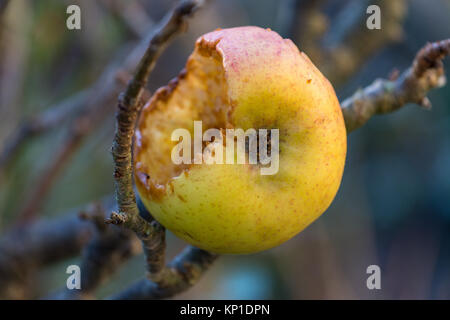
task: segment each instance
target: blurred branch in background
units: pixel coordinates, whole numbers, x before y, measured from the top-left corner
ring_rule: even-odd
[[[118,66],[117,62],[113,62],[112,66],[108,67],[107,69],[92,88],[89,95],[81,105],[73,104],[72,107],[80,107],[79,114],[72,117],[67,135],[56,151],[49,164],[37,180],[36,184],[37,186],[26,202],[22,211],[18,214],[17,222],[24,223],[34,218],[35,214],[40,210],[43,203],[54,182],[61,173],[83,141],[105,118],[108,113],[112,111],[111,106],[120,89],[117,81],[115,77]]]
[[[194,285],[217,258],[217,255],[205,251],[194,247],[188,246],[185,250],[174,259],[166,268],[167,271],[165,275],[164,284],[161,284],[161,281],[155,282],[144,279],[137,282],[123,291],[110,297],[112,299],[159,299],[171,297],[184,291]]]
[[[13,161],[19,150],[27,140],[39,135],[60,125],[64,120],[69,119],[73,116],[77,109],[85,103],[87,99],[87,90],[84,90],[70,97],[54,106],[50,106],[47,110],[31,119],[22,122],[20,126],[16,130],[11,137],[9,137],[0,155],[0,170],[4,169]]]
[[[337,14],[333,17],[324,13],[324,6],[329,2],[321,0],[299,0],[296,7],[297,17],[294,21],[291,33],[294,40],[297,44],[321,70],[330,81],[336,87],[344,82],[371,56],[388,44],[400,40],[402,36],[402,24],[406,14],[407,0],[392,1],[388,0],[366,1],[343,1],[344,6],[339,9]],[[368,28],[355,26],[366,26],[366,8],[372,4],[379,5],[382,15],[382,30],[372,30]]]
[[[55,155],[48,166],[41,175],[37,183],[38,186],[25,204],[22,211],[19,215],[18,222],[23,223],[33,218],[40,209],[55,181],[88,135],[111,113],[114,102],[129,74],[136,66],[152,33],[135,45],[133,50],[123,59],[123,51],[110,62],[96,82],[89,88],[82,91],[67,99],[30,120],[25,122],[18,128],[8,144],[0,154],[0,172],[9,164],[25,142],[62,124],[64,120],[69,119],[71,123],[69,131],[65,139],[57,150]],[[148,99],[148,93],[144,92],[143,99]],[[125,49],[131,46],[125,44]]]
[[[145,9],[143,5],[138,1],[125,1],[117,0],[111,1],[105,0],[101,0],[100,3],[107,8],[123,21],[132,32],[139,38],[145,37],[147,33],[154,25],[154,21],[150,18]]]
[[[397,110],[409,103],[415,103],[427,109],[431,109],[431,103],[427,96],[428,92],[434,88],[439,88],[445,86],[446,80],[442,60],[444,57],[450,54],[450,39],[428,44],[418,52],[410,68],[406,71],[396,80],[378,80],[366,88],[355,93],[355,95],[347,99],[342,102],[342,109],[346,124],[347,131],[350,132],[364,125],[373,115],[389,113]]]

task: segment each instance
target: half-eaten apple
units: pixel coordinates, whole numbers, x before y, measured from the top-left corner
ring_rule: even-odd
[[[329,206],[337,193],[342,177],[346,154],[346,129],[338,100],[331,85],[304,53],[299,51],[292,41],[282,38],[275,32],[257,27],[240,27],[213,31],[199,38],[185,68],[176,79],[157,91],[143,109],[137,127],[134,146],[134,166],[137,189],[144,204],[155,219],[172,232],[194,246],[217,253],[250,253],[272,248],[286,241],[301,231],[321,215]],[[223,157],[228,153],[226,139],[203,142],[203,150],[183,150],[183,155],[193,159],[190,163],[174,163],[172,155],[181,142],[172,140],[173,131],[182,128],[191,133],[192,140],[196,137],[194,122],[201,121],[203,131],[214,128],[223,131],[238,128],[244,130],[277,129],[279,162],[276,174],[261,174],[261,168],[268,165],[257,163],[208,163],[194,160],[207,156],[205,150],[212,144],[219,144],[224,148]],[[247,141],[245,151],[249,150]]]

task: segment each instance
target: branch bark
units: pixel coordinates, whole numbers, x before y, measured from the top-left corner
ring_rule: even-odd
[[[426,44],[417,54],[410,68],[403,73],[398,79],[392,80],[378,79],[371,85],[363,89],[358,91],[351,97],[346,99],[341,103],[342,111],[344,116],[347,132],[350,132],[362,126],[374,115],[393,112],[401,108],[408,103],[415,103],[427,109],[432,107],[427,95],[431,89],[445,86],[446,80],[442,60],[446,56],[450,54],[450,38],[442,41]]]
[[[21,211],[18,215],[17,222],[23,224],[33,219],[43,204],[49,191],[50,191],[60,174],[82,144],[83,140],[99,125],[108,113],[108,109],[119,90],[118,82],[115,76],[119,67],[117,57],[105,70],[90,90],[87,97],[76,100],[71,108],[81,108],[71,122],[68,134],[57,150],[55,155],[38,179],[36,187]],[[45,130],[50,129],[45,126]]]
[[[116,132],[112,150],[115,167],[114,172],[116,196],[120,213],[113,213],[107,222],[115,224],[121,224],[135,232],[142,241],[146,262],[147,276],[152,282],[151,286],[156,286],[160,288],[178,288],[180,281],[173,281],[172,267],[165,267],[165,228],[155,220],[146,221],[140,216],[133,187],[132,147],[134,132],[137,116],[142,106],[140,99],[144,91],[149,76],[155,65],[157,59],[172,38],[186,28],[186,19],[202,5],[203,1],[188,0],[180,2],[169,15],[165,18],[149,43],[148,47],[133,77],[129,83],[124,93],[120,95],[118,110],[116,117]],[[195,257],[208,257],[213,255],[197,248]],[[192,257],[189,254],[186,258]]]
[[[184,291],[189,288],[197,282],[205,271],[208,269],[218,256],[200,249],[189,246],[171,262],[167,268],[165,274],[165,281],[164,285],[144,279],[137,282],[124,291],[110,297],[110,299],[118,300],[119,299],[158,299],[167,298]]]

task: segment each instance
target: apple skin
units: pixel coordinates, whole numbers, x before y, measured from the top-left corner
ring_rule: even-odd
[[[299,51],[292,41],[282,38],[276,33],[267,29],[249,26],[214,31],[197,39],[195,49],[181,75],[167,86],[157,91],[144,108],[137,127],[135,145],[135,178],[138,191],[144,204],[156,220],[176,235],[194,246],[217,253],[243,254],[261,251],[277,246],[296,235],[321,215],[329,206],[337,193],[342,177],[346,154],[346,129],[338,100],[331,85],[304,53]],[[251,165],[213,164],[190,165],[169,178],[156,180],[165,175],[161,170],[172,171],[167,161],[174,143],[169,142],[171,130],[183,126],[192,126],[191,122],[201,119],[204,113],[195,111],[204,102],[216,101],[220,98],[225,102],[226,114],[226,127],[243,128],[279,128],[280,154],[279,172],[273,175],[263,175]],[[206,92],[212,92],[213,98],[198,98]],[[168,128],[156,129],[162,123]],[[224,80],[220,80],[219,72],[223,72]],[[208,61],[217,66],[217,70],[211,67]]]

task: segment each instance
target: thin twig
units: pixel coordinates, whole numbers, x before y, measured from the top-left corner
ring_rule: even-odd
[[[157,282],[163,281],[165,246],[165,229],[155,220],[148,222],[140,217],[133,188],[132,148],[134,129],[138,113],[142,106],[140,102],[142,96],[150,74],[154,67],[157,59],[174,36],[186,28],[186,19],[203,4],[203,1],[181,1],[163,21],[151,39],[138,67],[125,92],[120,95],[118,109],[116,116],[116,132],[112,150],[115,168],[114,172],[116,196],[120,213],[113,213],[108,222],[116,224],[122,224],[135,232],[142,241],[148,274],[151,279]]]
[[[373,115],[389,113],[397,110],[409,103],[416,103],[427,109],[431,108],[431,103],[427,97],[428,91],[434,88],[438,88],[444,86],[446,82],[443,66],[442,59],[446,56],[450,54],[450,39],[445,40],[428,44],[418,52],[410,68],[403,73],[397,80],[390,80],[378,79],[371,85],[363,89],[358,91],[351,97],[343,101],[341,105],[346,125],[347,131],[350,132],[364,125]]]

